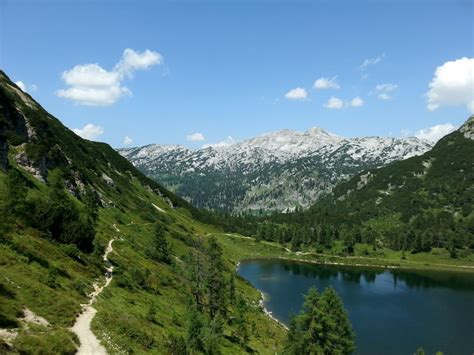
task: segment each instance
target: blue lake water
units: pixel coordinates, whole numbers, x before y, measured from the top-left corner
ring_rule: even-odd
[[[423,347],[427,354],[433,354],[437,351],[441,351],[446,355],[474,354],[474,273],[427,271],[388,270],[354,267],[321,265],[281,260],[253,260],[240,263],[238,272],[255,287],[265,293],[267,300],[265,306],[275,317],[287,324],[291,314],[298,313],[301,308],[304,294],[312,285],[321,291],[329,285],[333,286],[343,300],[356,334],[357,354],[413,354],[418,347]]]

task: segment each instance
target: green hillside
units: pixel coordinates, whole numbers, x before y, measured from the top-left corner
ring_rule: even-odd
[[[143,175],[108,145],[83,140],[65,127],[0,72],[0,353],[73,354],[79,346],[79,339],[70,329],[81,310],[81,304],[87,303],[95,281],[99,286],[112,276],[110,285],[102,291],[93,306],[98,311],[92,322],[92,331],[110,353],[155,353],[159,354],[208,353],[238,353],[249,352],[273,354],[281,348],[285,332],[280,326],[265,315],[259,304],[260,293],[235,274],[235,250],[221,244],[210,233],[219,236],[219,229],[198,221],[200,213],[185,202]],[[114,248],[107,253],[109,263],[102,259],[108,245]],[[113,273],[105,270],[113,266]]]
[[[382,168],[369,170],[337,186],[331,194],[306,212],[275,216],[272,221],[294,225],[302,225],[309,230],[310,240],[295,242],[317,245],[330,243],[331,239],[343,240],[349,254],[356,243],[364,243],[372,245],[374,249],[386,247],[395,250],[410,251],[414,253],[431,251],[433,249],[448,249],[452,258],[469,255],[474,247],[474,117],[470,117],[461,128],[440,140],[431,150],[422,155],[394,163]]]

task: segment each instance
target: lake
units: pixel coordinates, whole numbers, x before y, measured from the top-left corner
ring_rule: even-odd
[[[265,307],[278,319],[287,325],[291,314],[299,312],[303,301],[303,295],[313,285],[320,291],[329,286],[333,286],[343,300],[356,334],[357,354],[413,354],[421,345],[427,354],[433,354],[437,351],[442,351],[446,355],[474,354],[474,274],[436,271],[422,271],[394,269],[389,270],[357,267],[322,265],[281,260],[252,260],[241,262],[237,272],[258,289],[264,292],[266,300]]]

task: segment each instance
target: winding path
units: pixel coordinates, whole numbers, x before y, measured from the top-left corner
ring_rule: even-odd
[[[80,346],[76,354],[81,355],[103,355],[107,354],[105,349],[91,330],[91,323],[97,311],[92,305],[95,301],[97,297],[110,283],[113,277],[113,267],[109,261],[108,256],[113,250],[113,243],[115,239],[111,239],[109,242],[104,254],[103,259],[106,265],[105,283],[100,287],[96,281],[93,285],[94,291],[89,296],[89,302],[82,305],[83,312],[78,316],[74,325],[71,329],[78,337],[80,341]],[[115,229],[119,231],[117,227],[114,225]]]

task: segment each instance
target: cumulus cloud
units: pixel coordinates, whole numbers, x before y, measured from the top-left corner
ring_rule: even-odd
[[[433,142],[437,142],[441,138],[457,129],[457,127],[449,123],[445,123],[447,124],[441,124],[431,127],[419,130],[415,132],[414,136],[421,139],[425,139]]]
[[[133,143],[133,139],[126,135],[124,138],[123,143],[124,145],[128,145],[127,146],[132,144]]]
[[[442,106],[466,106],[470,113],[474,113],[474,58],[467,58],[466,57],[453,61],[449,61],[438,67],[435,72],[432,80],[429,85],[429,90],[426,95],[427,99],[427,106],[428,110],[433,111]]]
[[[385,57],[385,53],[384,53],[380,55],[372,58],[368,58],[364,60],[362,64],[360,65],[360,69],[364,70],[368,67],[372,65],[375,65],[382,61]]]
[[[29,86],[22,81],[16,81],[15,83],[22,91],[26,93],[30,91],[34,92],[35,91],[37,90],[37,85],[33,84],[29,85]]]
[[[23,92],[27,92],[26,87],[26,85],[21,81],[16,81],[15,83]]]
[[[147,70],[153,66],[158,65],[163,63],[163,59],[162,55],[156,52],[148,50],[148,49],[141,53],[135,51],[131,49],[125,49],[122,58],[116,66],[114,70],[122,75],[126,75],[131,76],[135,71],[140,70]]]
[[[307,93],[305,89],[303,88],[298,87],[298,88],[293,89],[288,92],[285,94],[285,98],[291,100],[303,100],[307,98]]]
[[[375,89],[375,93],[380,100],[389,100],[392,98],[392,94],[398,87],[398,85],[389,83],[384,83],[386,84],[380,84],[376,85]]]
[[[359,97],[357,97],[353,98],[350,102],[350,106],[355,107],[361,107],[365,104],[364,103],[363,99]]]
[[[78,129],[80,128],[74,128],[73,131],[75,133],[84,139],[93,140],[98,137],[104,133],[104,129],[100,126],[97,126],[93,124],[88,124],[83,127],[84,128]]]
[[[189,141],[195,142],[198,141],[204,141],[205,139],[204,135],[201,133],[196,133],[188,135],[187,134],[186,139]]]
[[[213,144],[206,144],[201,147],[203,148],[216,147],[216,148],[229,146],[234,144],[237,142],[233,137],[229,136],[226,139],[220,142]]]
[[[59,90],[55,93],[60,97],[69,99],[80,105],[95,106],[107,106],[113,104],[125,95],[131,95],[131,91],[122,85],[125,78],[131,78],[134,72],[140,70],[146,70],[155,65],[162,64],[163,58],[159,53],[148,50],[141,53],[130,49],[125,49],[121,59],[112,70],[107,70],[96,64],[87,64],[77,65],[73,68],[62,73],[62,79],[69,88]]]
[[[325,107],[329,109],[342,109],[344,105],[344,104],[342,100],[334,96],[330,98],[324,106]]]
[[[337,76],[333,76],[335,77],[329,78],[321,77],[314,82],[313,88],[318,89],[338,89],[341,87],[340,86],[337,82]]]

